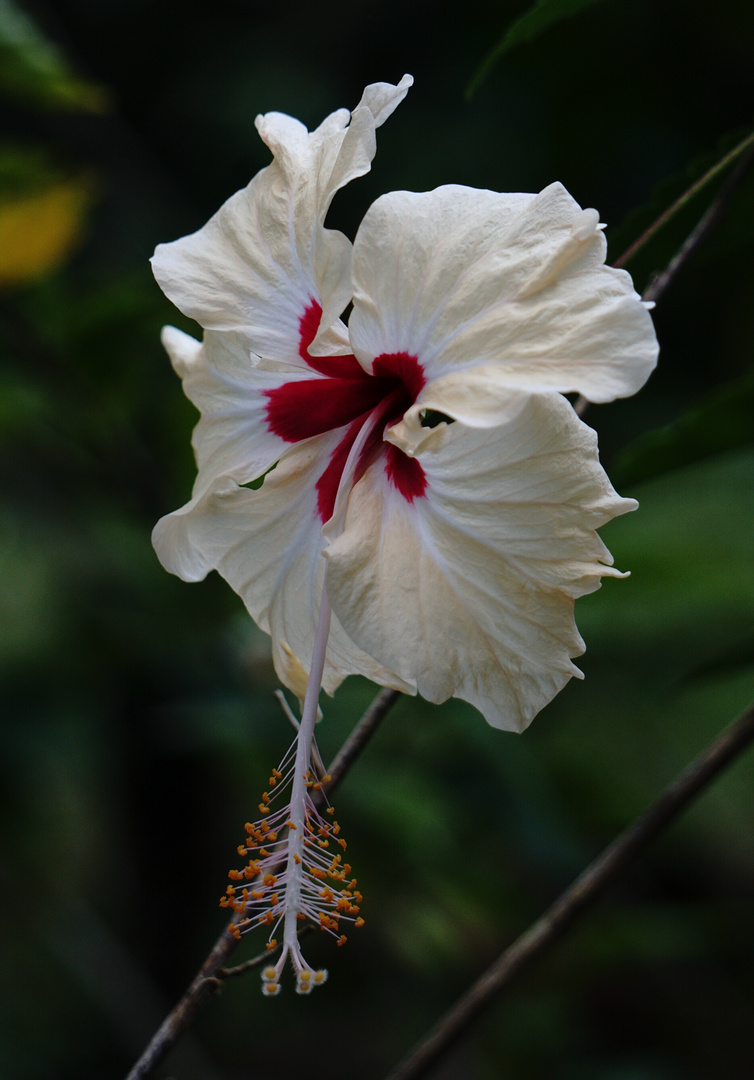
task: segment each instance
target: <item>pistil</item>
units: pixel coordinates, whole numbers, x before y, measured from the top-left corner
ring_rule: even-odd
[[[284,954],[290,952],[299,977],[301,973],[297,961],[300,952],[297,937],[297,922],[300,908],[307,812],[307,785],[311,776],[311,751],[331,619],[331,609],[326,589],[327,567],[325,567],[317,628],[311,666],[297,739],[288,828],[287,864],[288,886],[286,893],[284,924]]]
[[[247,842],[237,850],[252,857],[242,871],[230,871],[230,880],[251,882],[251,886],[230,886],[220,904],[243,916],[229,927],[237,937],[256,924],[271,926],[267,949],[277,948],[276,931],[282,922],[282,950],[277,962],[262,971],[262,990],[272,997],[280,991],[280,974],[289,957],[296,973],[298,993],[307,993],[325,981],[328,972],[312,970],[302,955],[298,936],[301,921],[308,918],[335,936],[340,946],[347,940],[339,924],[344,918],[358,927],[364,924],[359,912],[361,896],[341,853],[334,854],[334,848],[346,849],[337,821],[323,819],[312,797],[312,790],[322,791],[328,777],[315,778],[312,768],[312,749],[331,621],[331,610],[326,586],[328,566],[325,562],[319,613],[301,719],[295,743],[268,782],[274,794],[264,793],[259,808],[263,816],[256,824],[246,824]],[[406,458],[402,470],[392,459],[401,452],[384,443],[384,430],[399,419],[423,385],[423,375],[414,358],[402,353],[375,359],[373,377],[358,369],[358,376],[350,382],[359,386],[360,394],[349,393],[349,409],[369,404],[366,412],[354,415],[336,452],[318,482],[319,507],[328,540],[340,534],[345,524],[348,495],[364,472],[385,447],[387,476],[409,501],[424,493],[422,466]],[[354,358],[338,358],[338,375],[330,371],[330,360],[322,383],[291,384],[269,393],[268,420],[286,438],[285,428],[298,413],[300,391],[317,389],[316,407],[306,420],[320,430],[343,423],[338,393],[348,359],[358,368]],[[328,420],[325,416],[328,391],[337,406]],[[302,354],[316,371],[319,367],[304,348]],[[289,800],[282,804],[281,795],[290,788]]]

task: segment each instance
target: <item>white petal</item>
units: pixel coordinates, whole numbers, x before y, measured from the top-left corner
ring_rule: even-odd
[[[163,292],[186,314],[195,319],[206,329],[242,331],[247,337],[248,348],[264,361],[304,366],[299,354],[301,317],[313,299],[322,305],[323,315],[316,350],[328,354],[351,351],[338,317],[350,300],[350,243],[341,233],[324,229],[323,220],[335,192],[349,180],[368,171],[375,149],[375,130],[405,96],[411,81],[407,76],[396,88],[383,84],[368,87],[352,118],[346,109],[333,113],[311,135],[299,121],[275,112],[256,118],[260,135],[273,151],[274,161],[251,181],[247,188],[234,194],[202,229],[192,235],[157,248],[151,264]]]
[[[362,223],[353,248],[354,308],[349,324],[352,346],[362,365],[382,353],[409,351],[424,366],[428,381],[416,408],[434,408],[476,424],[489,423],[488,389],[502,397],[509,387],[529,391],[578,391],[593,401],[607,401],[636,392],[656,364],[657,345],[650,317],[633,288],[628,274],[604,266],[605,243],[595,210],[583,211],[560,184],[553,184],[538,195],[504,194],[452,186],[425,193],[394,192],[375,201]],[[465,382],[470,371],[483,366],[483,376],[474,383]],[[454,411],[457,393],[465,393],[464,411]]]
[[[324,573],[323,540],[317,509],[316,483],[343,431],[315,438],[290,450],[257,491],[241,487],[229,480],[222,480],[186,506],[159,521],[153,533],[153,544],[164,567],[186,580],[200,580],[212,569],[216,569],[242,598],[254,621],[273,638],[273,658],[278,676],[298,696],[301,689],[301,669],[309,671]],[[411,693],[416,691],[410,681],[400,678],[370,658],[351,642],[336,617],[332,621],[323,686],[331,694],[347,674],[362,674],[375,682]]]
[[[416,456],[428,479],[425,495],[409,502],[392,486],[380,461],[374,464],[356,485],[349,500],[345,531],[328,545],[328,589],[334,609],[351,638],[375,659],[417,685],[418,691],[435,703],[454,695],[475,704],[493,726],[520,731],[578,670],[570,660],[584,650],[572,616],[574,599],[599,587],[601,576],[616,575],[609,552],[593,530],[613,517],[635,508],[636,502],[618,497],[598,463],[595,433],[580,421],[562,396],[514,393],[506,422],[495,429],[470,429],[459,423],[434,428]]]
[[[198,497],[224,475],[242,485],[258,478],[290,448],[291,444],[269,430],[266,412],[268,403],[263,391],[274,389],[282,384],[320,378],[314,372],[292,372],[272,373],[254,367],[243,335],[236,332],[207,331],[202,344],[174,327],[164,327],[162,340],[177,373],[182,377],[184,393],[202,414],[191,439],[199,469],[192,495]]]

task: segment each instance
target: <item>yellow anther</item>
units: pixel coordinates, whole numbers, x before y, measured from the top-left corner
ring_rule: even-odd
[[[326,811],[329,815],[333,815],[335,811],[333,807],[328,807],[327,806]]]
[[[275,875],[271,874],[267,874],[263,879],[264,885],[270,887],[276,884],[278,879]]]
[[[364,921],[363,917],[359,916],[355,921],[354,923],[354,927],[356,928],[360,928],[364,925],[365,919]]]
[[[266,950],[270,951],[274,950],[277,946],[277,939],[273,939],[265,944]],[[273,973],[273,975],[265,975],[269,979],[275,978]],[[274,973],[274,968],[270,969],[268,968],[266,971],[270,972],[270,970]]]
[[[347,939],[346,935],[341,935],[336,944],[340,947],[346,943]]]

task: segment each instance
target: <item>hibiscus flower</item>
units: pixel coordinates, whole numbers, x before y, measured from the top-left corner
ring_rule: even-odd
[[[274,160],[195,234],[157,248],[152,265],[166,296],[205,329],[202,342],[169,327],[162,339],[201,417],[193,437],[199,471],[190,502],[157,523],[153,541],[164,566],[188,581],[217,569],[241,596],[256,623],[271,635],[275,668],[282,681],[304,701],[298,739],[273,775],[238,854],[247,858],[221,902],[235,913],[231,933],[268,925],[270,949],[282,924],[281,957],[263,971],[263,992],[277,995],[282,965],[291,958],[301,994],[326,980],[301,955],[297,932],[301,919],[309,918],[343,942],[342,921],[361,926],[360,901],[336,821],[322,815],[312,796],[323,784],[311,767],[311,747],[321,685],[330,693],[351,672],[438,703],[454,695],[472,703],[497,727],[520,731],[578,670],[571,660],[585,648],[574,623],[574,600],[618,573],[595,529],[637,504],[616,494],[599,463],[596,438],[563,395],[572,391],[598,403],[637,391],[656,363],[657,346],[649,314],[625,273],[604,266],[606,248],[596,210],[582,210],[559,183],[534,194],[502,194],[449,185],[427,193],[395,192],[378,199],[368,211],[353,242],[324,224],[332,197],[346,182],[368,171],[375,152],[375,132],[405,96],[412,80],[407,76],[397,85],[369,85],[354,112],[336,111],[312,134],[294,119],[273,112],[256,120]],[[340,317],[352,302],[348,326]]]
[[[321,683],[329,693],[351,672],[439,703],[454,695],[474,704],[494,726],[520,731],[578,670],[571,660],[585,648],[573,620],[574,600],[618,573],[595,529],[637,504],[616,494],[598,461],[596,434],[579,419],[563,394],[576,391],[595,403],[634,393],[656,363],[657,347],[651,321],[627,274],[604,266],[606,246],[596,210],[583,210],[559,183],[535,194],[504,194],[449,185],[427,193],[394,192],[375,201],[353,241],[323,225],[333,196],[346,182],[368,171],[375,152],[375,132],[405,96],[412,81],[407,75],[400,83],[368,86],[355,112],[335,111],[312,133],[291,117],[271,112],[255,123],[274,160],[195,234],[157,248],[152,264],[158,282],[177,307],[204,327],[203,342],[167,327],[162,338],[189,397],[202,414],[192,439],[199,469],[191,501],[157,524],[153,542],[165,568],[191,581],[215,568],[240,595],[257,624],[272,636],[274,666],[281,680],[302,699],[311,670],[322,597],[333,606]],[[352,301],[348,326],[340,317]]]

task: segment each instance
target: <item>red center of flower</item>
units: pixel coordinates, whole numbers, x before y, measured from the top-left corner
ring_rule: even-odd
[[[371,419],[374,427],[360,453],[356,475],[357,479],[377,457],[382,457],[389,482],[410,502],[424,495],[427,483],[421,464],[382,439],[384,430],[398,421],[415,400],[425,383],[423,370],[416,357],[406,353],[383,354],[374,360],[372,374],[366,373],[354,356],[322,357],[311,356],[308,350],[319,326],[322,307],[312,300],[300,320],[299,354],[309,367],[324,377],[287,383],[264,394],[268,398],[267,417],[270,430],[287,442],[295,443],[342,427],[346,429],[317,484],[319,515],[324,523],[331,517],[339,484],[351,448],[362,426]]]

